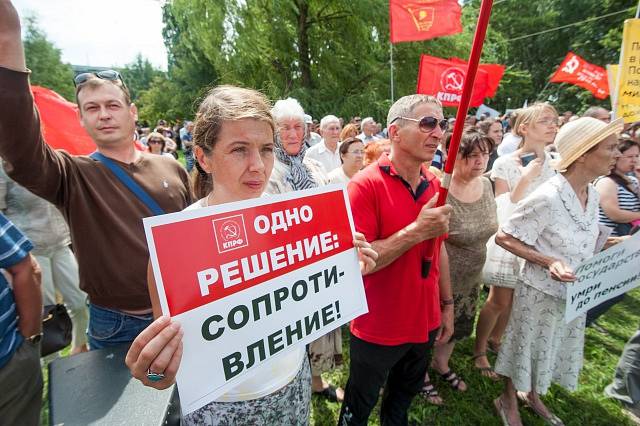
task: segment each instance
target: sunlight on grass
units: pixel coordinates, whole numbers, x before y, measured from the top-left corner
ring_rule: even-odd
[[[587,329],[585,348],[585,362],[578,391],[571,393],[554,385],[544,399],[551,410],[564,420],[567,426],[633,425],[622,413],[620,404],[604,396],[603,389],[611,381],[617,361],[628,338],[636,331],[640,318],[640,288],[633,291],[620,303],[598,320],[598,328]],[[451,363],[452,369],[462,376],[470,388],[466,393],[455,392],[434,373],[432,379],[445,401],[445,406],[436,407],[427,403],[419,397],[415,398],[409,413],[410,425],[501,425],[494,411],[492,401],[501,391],[501,385],[482,378],[473,368],[471,359],[473,342],[469,339],[457,345]],[[327,426],[336,424],[340,406],[321,397],[313,396],[310,425]],[[324,376],[330,383],[344,387],[348,377],[348,353],[349,331],[343,327],[345,365]],[[45,386],[41,419],[42,425],[48,425],[47,384],[46,368],[42,368]],[[523,423],[528,426],[541,426],[545,423],[529,411],[521,409]],[[370,417],[369,425],[379,425],[378,406]],[[68,355],[68,348],[62,353]]]
[[[640,318],[640,289],[636,289],[597,321],[601,330],[587,329],[585,344],[585,361],[578,390],[572,393],[554,385],[544,399],[545,403],[569,426],[633,425],[622,413],[620,404],[602,394],[604,388],[612,379],[617,361],[628,338],[636,331]],[[451,363],[452,370],[461,375],[470,388],[467,392],[455,392],[434,373],[431,378],[445,401],[445,406],[436,407],[427,403],[419,397],[415,398],[409,413],[410,425],[502,425],[495,412],[492,401],[501,393],[501,383],[495,383],[481,377],[472,367],[472,339],[457,344]],[[327,426],[336,424],[340,406],[314,395],[312,402],[311,425]],[[348,365],[325,376],[333,385],[345,386],[348,375]],[[524,424],[528,426],[541,426],[546,423],[522,407],[521,413]],[[343,329],[345,360],[348,364],[348,332]],[[369,425],[379,425],[377,406],[370,418]],[[493,362],[496,357],[489,357]]]

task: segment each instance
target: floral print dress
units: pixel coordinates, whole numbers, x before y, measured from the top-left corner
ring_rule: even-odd
[[[566,291],[566,284],[552,279],[547,269],[525,260],[514,296],[513,308],[495,367],[497,373],[510,378],[518,391],[546,393],[552,381],[570,390],[576,389],[583,358],[585,315],[580,316],[568,324],[564,322]],[[502,231],[533,247],[540,253],[561,260],[573,268],[585,260],[593,256],[599,232],[597,217],[599,197],[593,186],[589,185],[587,203],[584,209],[573,189],[565,178],[558,174],[539,187],[534,193],[520,202],[512,216],[502,227]]]

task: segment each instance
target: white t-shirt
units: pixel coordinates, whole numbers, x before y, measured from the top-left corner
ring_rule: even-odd
[[[350,179],[346,174],[344,171],[343,167],[338,167],[340,168],[335,169],[331,172],[330,172],[328,176],[330,184],[347,183],[351,180]]]
[[[507,133],[504,137],[502,141],[497,148],[497,152],[499,156],[503,156],[512,153],[517,150],[519,145],[522,140],[520,136],[515,135],[512,133]]]
[[[365,144],[363,145],[367,145],[369,143],[377,140],[380,139],[377,135],[367,136],[363,133],[360,134],[355,137],[359,139]]]
[[[242,381],[226,393],[219,397],[215,402],[231,402],[257,399],[273,393],[290,383],[294,379],[302,365],[303,360],[306,355],[304,347],[294,347],[278,358],[268,361],[256,369],[253,375]],[[184,210],[194,210],[200,208],[206,207],[206,198],[202,198]]]
[[[307,150],[305,154],[305,158],[313,159],[321,163],[324,168],[326,173],[330,173],[335,169],[341,166],[341,162],[339,150],[339,146],[336,146],[335,152],[332,152],[326,147],[324,139],[321,142],[311,147]]]

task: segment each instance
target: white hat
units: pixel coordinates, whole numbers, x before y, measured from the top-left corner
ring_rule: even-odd
[[[556,136],[554,143],[561,158],[555,162],[554,166],[559,171],[564,171],[577,159],[606,138],[611,135],[622,133],[624,123],[622,117],[607,123],[591,117],[582,117],[566,124],[561,128]]]

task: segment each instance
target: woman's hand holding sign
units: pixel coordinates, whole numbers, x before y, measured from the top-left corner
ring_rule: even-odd
[[[360,271],[363,276],[368,274],[374,270],[376,266],[376,260],[378,257],[378,253],[372,248],[371,244],[367,242],[363,234],[356,232],[355,231],[353,243],[356,248],[358,252],[358,256],[360,267]]]
[[[169,317],[161,316],[136,337],[127,354],[125,361],[133,376],[141,381],[144,385],[159,389],[165,389],[175,383],[175,377],[180,364],[183,349],[182,340],[183,332],[179,324],[171,321]]]

